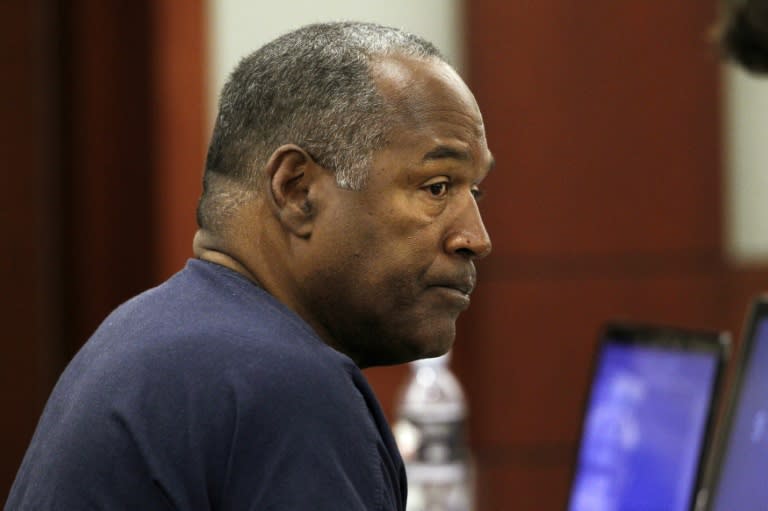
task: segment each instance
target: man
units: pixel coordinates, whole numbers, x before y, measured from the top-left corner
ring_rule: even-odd
[[[341,23],[308,26],[274,40],[241,62],[225,85],[208,155],[194,247],[196,258],[167,282],[122,305],[108,317],[67,368],[53,392],[14,484],[6,509],[212,510],[402,510],[405,502],[404,468],[385,419],[359,368],[441,355],[453,345],[457,315],[468,306],[475,279],[474,261],[488,254],[491,246],[476,204],[480,184],[492,165],[479,110],[470,91],[429,42],[396,30],[371,24]]]
[[[728,0],[725,7],[720,38],[721,46],[727,55],[746,69],[752,72],[762,74],[768,72],[768,0]]]

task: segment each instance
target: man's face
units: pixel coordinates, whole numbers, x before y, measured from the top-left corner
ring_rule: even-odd
[[[492,157],[487,147],[481,115],[469,90],[452,69],[442,62],[389,57],[375,64],[377,83],[395,111],[389,145],[375,154],[367,185],[363,191],[342,190],[329,181],[322,186],[327,203],[312,232],[315,258],[305,276],[305,299],[317,322],[325,327],[337,349],[350,355],[361,366],[395,363],[441,354],[450,349],[455,336],[455,323],[459,313],[468,307],[470,294],[476,283],[474,261],[487,255],[492,247],[477,206],[480,184],[492,166]]]

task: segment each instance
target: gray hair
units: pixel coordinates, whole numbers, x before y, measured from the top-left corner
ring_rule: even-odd
[[[279,37],[243,59],[231,74],[221,93],[218,114],[207,156],[203,194],[198,210],[198,224],[206,227],[215,222],[216,211],[232,209],[232,204],[218,204],[231,200],[244,185],[253,190],[259,174],[273,152],[281,145],[291,143],[300,146],[320,165],[334,172],[339,186],[353,190],[361,189],[365,184],[374,151],[385,146],[392,119],[389,107],[374,83],[370,62],[373,58],[398,55],[445,60],[434,45],[419,37],[394,28],[369,23],[339,22],[309,25]],[[220,194],[219,201],[210,196]]]

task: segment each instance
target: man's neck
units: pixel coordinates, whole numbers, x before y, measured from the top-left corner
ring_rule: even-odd
[[[201,229],[196,232],[193,242],[193,251],[196,258],[223,266],[232,270],[244,276],[255,283],[259,284],[258,280],[254,274],[240,261],[235,257],[227,253],[218,241],[217,237]]]

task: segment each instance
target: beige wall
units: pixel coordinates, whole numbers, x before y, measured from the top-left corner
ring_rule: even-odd
[[[322,21],[349,20],[371,21],[402,28],[422,36],[434,43],[458,69],[462,68],[463,53],[462,42],[462,16],[460,0],[327,0],[320,2],[313,0],[284,0],[273,2],[246,0],[217,0],[208,3],[210,72],[209,77],[209,106],[210,118],[214,118],[216,98],[227,76],[241,58],[278,35],[305,24]]]
[[[768,263],[768,78],[757,78],[732,65],[726,65],[723,72],[724,90],[723,98],[724,108],[723,133],[725,154],[724,169],[725,229],[727,254],[735,263]]]

